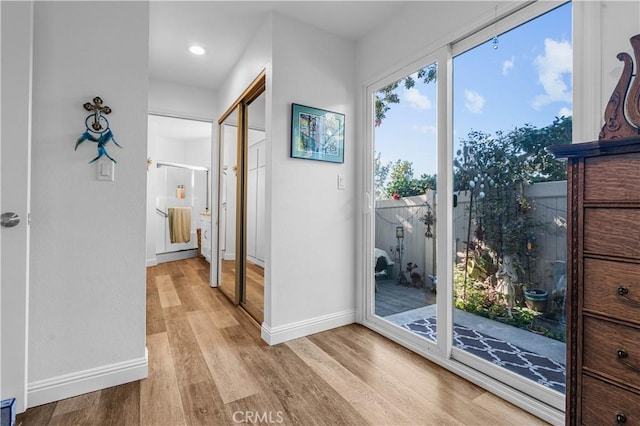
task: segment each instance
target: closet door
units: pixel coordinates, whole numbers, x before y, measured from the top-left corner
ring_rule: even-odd
[[[241,251],[242,242],[238,228],[242,221],[240,214],[242,209],[242,181],[241,166],[238,160],[242,158],[242,147],[240,142],[242,137],[242,129],[238,126],[241,116],[240,108],[236,107],[234,111],[221,123],[219,139],[220,158],[219,219],[219,254],[218,258],[219,266],[219,287],[233,303],[238,304],[240,299],[239,285],[240,281],[240,257],[236,255]]]
[[[258,251],[259,243],[258,236],[264,234],[264,206],[260,212],[259,199],[264,197],[264,183],[260,183],[260,169],[264,170],[264,159],[262,169],[260,166],[264,151],[265,137],[264,129],[265,113],[264,100],[266,95],[262,94],[247,104],[247,157],[245,162],[247,169],[246,202],[247,211],[246,220],[246,237],[245,276],[241,304],[253,318],[260,323],[264,320],[264,257],[259,255]],[[261,178],[264,182],[264,173]]]

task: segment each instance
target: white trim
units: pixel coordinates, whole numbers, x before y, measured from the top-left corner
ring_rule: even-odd
[[[493,16],[488,20],[484,19],[484,27],[471,33],[467,36],[451,43],[453,57],[457,56],[491,39],[495,36],[509,31],[519,26],[569,2],[568,0],[552,0],[548,1],[536,1],[528,3],[514,4],[510,4],[511,2],[496,5],[497,10],[492,11]]]
[[[193,258],[198,256],[197,252],[197,248],[192,248],[194,249],[189,249],[172,252],[158,253],[156,259],[158,263],[162,263]]]
[[[339,327],[351,324],[355,322],[355,310],[347,310],[288,324],[271,328],[268,324],[263,323],[261,329],[261,338],[270,345],[273,345]]]
[[[158,261],[157,258],[153,257],[155,258],[146,259],[146,267],[150,267],[158,265]]]
[[[148,352],[146,348],[144,357],[139,358],[64,375],[52,378],[29,383],[27,388],[28,400],[28,408],[33,407],[114,386],[144,379],[148,376]]]

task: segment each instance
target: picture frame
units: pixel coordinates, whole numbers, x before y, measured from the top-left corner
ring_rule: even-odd
[[[345,132],[344,128],[345,118],[344,114],[326,110],[292,103],[291,136],[291,157],[296,158],[329,162],[338,163],[344,163],[344,138]]]

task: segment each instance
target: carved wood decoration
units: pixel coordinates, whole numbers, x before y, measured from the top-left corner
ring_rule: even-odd
[[[605,123],[600,132],[599,136],[599,140],[606,140],[636,137],[640,136],[640,80],[633,72],[633,60],[629,54],[622,52],[617,55],[618,60],[625,62],[622,74],[615,88],[605,109],[604,119]],[[640,34],[631,38],[630,42],[634,52],[636,65],[640,67]]]
[[[626,105],[627,114],[629,122],[639,127],[640,127],[640,79],[636,77],[633,84],[630,89],[627,96]],[[640,67],[640,33],[630,39],[634,52],[636,67]],[[636,76],[638,73],[636,70]]]

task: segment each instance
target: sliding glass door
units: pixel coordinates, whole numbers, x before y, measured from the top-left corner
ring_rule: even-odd
[[[375,199],[374,212],[374,314],[392,323],[406,328],[411,327],[426,338],[435,342],[436,338],[435,328],[437,283],[436,260],[435,212],[437,188],[436,89],[437,63],[432,63],[407,74],[379,90],[375,93],[374,162]]]
[[[366,323],[446,363],[456,361],[560,410],[564,409],[565,359],[565,337],[566,183],[563,166],[544,151],[546,146],[571,143],[572,79],[571,3],[553,5],[537,3],[513,12],[462,41],[440,49],[420,62],[369,88],[371,123],[370,171],[372,199],[369,224],[369,251]]]

